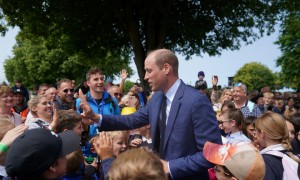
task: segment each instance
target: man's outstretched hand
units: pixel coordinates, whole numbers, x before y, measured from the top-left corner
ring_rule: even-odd
[[[80,106],[83,111],[84,112],[80,114],[82,118],[84,123],[87,124],[93,124],[94,122],[98,123],[100,119],[100,115],[99,114],[95,114],[92,109],[90,105],[88,103],[81,89],[79,89],[79,97],[81,101]]]

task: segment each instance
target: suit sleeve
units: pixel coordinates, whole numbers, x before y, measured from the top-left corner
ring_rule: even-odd
[[[98,126],[102,132],[103,131],[124,130],[129,130],[138,128],[146,125],[149,123],[148,108],[146,107],[140,109],[134,113],[130,115],[102,115],[102,122]]]

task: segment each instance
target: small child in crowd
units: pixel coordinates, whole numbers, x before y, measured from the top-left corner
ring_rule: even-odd
[[[258,149],[255,148],[252,143],[243,142],[231,144],[223,144],[225,145],[215,144],[210,142],[206,142],[204,146],[203,153],[204,157],[216,166],[213,169],[218,180],[263,180],[265,173],[265,166],[263,158]],[[210,179],[215,179],[214,174],[210,172]]]
[[[266,92],[264,93],[263,94],[263,98],[264,104],[262,105],[258,105],[259,108],[262,113],[264,113],[268,111],[273,111],[271,112],[279,113],[279,111],[277,107],[272,104],[274,99],[273,100],[274,94],[270,92]]]
[[[207,83],[204,79],[205,75],[203,71],[199,71],[198,74],[198,79],[195,83],[195,88],[199,90],[205,94],[205,90],[207,89]]]
[[[245,118],[246,127],[247,131],[247,134],[246,134],[248,138],[252,141],[254,140],[255,124],[255,120],[258,118],[254,116],[249,116]]]

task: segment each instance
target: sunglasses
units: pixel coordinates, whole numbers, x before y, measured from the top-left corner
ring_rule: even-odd
[[[239,87],[242,85],[242,84],[243,83],[239,82],[235,84],[233,85]]]
[[[118,96],[122,97],[124,95],[121,93],[114,93],[114,96]]]
[[[63,91],[64,93],[68,93],[69,90],[72,94],[74,91],[74,89],[64,89]]]

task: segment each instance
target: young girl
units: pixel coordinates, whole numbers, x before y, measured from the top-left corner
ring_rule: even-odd
[[[291,152],[291,146],[289,140],[289,134],[286,123],[283,117],[276,113],[271,112],[267,112],[264,114],[255,121],[256,134],[256,138],[259,144],[259,148],[261,149],[261,153],[264,159],[266,167],[266,171],[264,179],[267,180],[279,180],[283,179],[284,169],[282,160],[284,159],[269,153],[274,152],[287,154],[291,158],[298,163],[300,162],[298,158],[294,156]],[[290,179],[292,178],[287,178]]]
[[[231,108],[227,111],[221,114],[221,121],[219,121],[219,123],[221,127],[227,135],[226,134],[227,143],[247,142],[251,142],[251,141],[247,136],[243,135],[246,134],[246,127],[244,118],[242,113],[239,109],[233,108]]]

